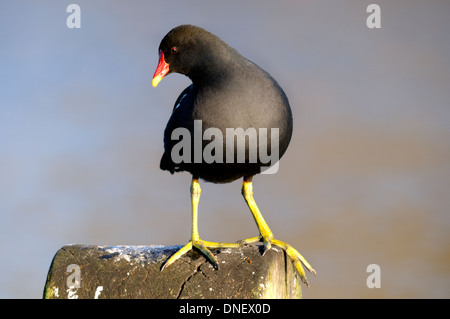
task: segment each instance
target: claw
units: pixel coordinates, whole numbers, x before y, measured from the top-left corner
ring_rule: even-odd
[[[183,255],[192,249],[192,241],[189,242],[189,243],[184,246],[179,250],[175,253],[167,260],[166,261],[161,268],[161,272],[162,271],[167,267],[172,264]]]
[[[269,240],[263,239],[264,248],[263,249],[262,256],[264,256],[266,252],[270,250],[271,248],[271,244]]]
[[[302,265],[303,264],[308,270],[310,272],[317,276],[317,273],[301,254],[298,251],[288,244],[284,242],[277,240],[273,239],[272,242],[273,244],[278,246],[282,248],[291,259],[293,262],[296,269],[299,274],[302,281],[307,287],[309,287],[309,283],[307,279],[306,274]]]
[[[264,256],[267,251],[271,249],[272,245],[276,245],[285,251],[287,256],[291,259],[303,283],[309,288],[309,285],[303,265],[308,269],[308,271],[317,276],[316,271],[312,267],[300,253],[290,245],[284,242],[275,239],[271,236],[267,236],[259,235],[261,236],[245,239],[240,241],[237,243],[248,244],[253,244],[259,242],[263,242],[264,246],[263,247],[262,256]]]
[[[218,260],[217,259],[205,245],[202,241],[194,241],[193,244],[193,246],[199,250],[199,251],[205,255],[207,259],[211,262],[214,267],[214,268],[218,270],[219,268]]]

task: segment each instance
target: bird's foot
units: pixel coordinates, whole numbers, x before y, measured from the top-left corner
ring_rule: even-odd
[[[262,242],[264,246],[263,255],[274,245],[279,247],[283,249],[292,261],[296,269],[299,274],[302,281],[309,288],[309,283],[307,279],[305,271],[302,265],[303,264],[308,270],[310,272],[316,276],[316,271],[312,267],[300,253],[290,245],[284,242],[275,239],[271,236],[264,236],[260,235],[260,236],[250,238],[242,240],[237,243],[242,244],[253,244],[258,242]]]
[[[204,241],[200,239],[191,240],[187,244],[171,256],[164,264],[161,269],[161,271],[167,267],[172,264],[182,256],[195,247],[198,250],[211,262],[214,268],[218,269],[219,265],[217,259],[208,248],[212,249],[219,248],[235,248],[243,246],[239,243],[230,243],[214,242]]]

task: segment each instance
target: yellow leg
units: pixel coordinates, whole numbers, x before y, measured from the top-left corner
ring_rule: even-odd
[[[263,254],[270,249],[272,244],[278,246],[283,249],[293,262],[302,280],[307,286],[309,285],[302,264],[312,273],[316,276],[316,272],[300,253],[287,243],[274,239],[270,229],[257,206],[253,196],[252,177],[244,178],[242,189],[242,193],[257,225],[260,235],[261,236],[249,238],[241,241],[239,243],[248,244],[262,241],[264,245],[264,250]]]
[[[161,270],[162,270],[172,264],[178,259],[186,253],[191,250],[195,247],[196,248],[207,257],[208,260],[213,264],[216,269],[218,269],[218,262],[215,256],[211,252],[208,248],[237,248],[243,245],[239,243],[228,243],[214,242],[204,241],[200,239],[198,229],[198,207],[201,191],[200,185],[197,178],[193,178],[191,185],[192,216],[192,226],[191,239],[188,243],[169,258],[164,264]]]

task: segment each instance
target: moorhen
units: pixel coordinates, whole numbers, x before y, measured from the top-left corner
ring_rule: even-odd
[[[195,247],[205,255],[217,269],[217,259],[208,248],[231,248],[262,241],[264,246],[263,254],[274,245],[281,247],[292,260],[303,282],[309,285],[302,264],[311,272],[315,274],[314,268],[291,246],[282,241],[276,240],[258,208],[253,197],[252,177],[257,174],[268,172],[268,156],[272,167],[277,167],[279,158],[283,156],[291,139],[293,123],[288,99],[278,83],[265,71],[244,57],[218,37],[199,27],[191,25],[181,25],[171,30],[162,40],[159,47],[159,62],[151,84],[156,87],[163,77],[172,72],[184,74],[193,81],[178,97],[164,133],[164,151],[159,168],[172,172],[186,171],[192,174],[191,190],[192,212],[192,230],[190,242],[174,254],[164,264],[162,269],[169,266],[184,254]],[[199,179],[215,183],[227,183],[243,177],[242,193],[258,227],[259,236],[242,240],[236,243],[209,242],[200,239],[198,229],[198,205],[201,191]]]

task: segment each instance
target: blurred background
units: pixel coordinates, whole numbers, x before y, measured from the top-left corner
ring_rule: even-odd
[[[150,85],[157,63],[159,42],[172,27],[187,23],[199,25],[215,34],[273,75],[289,97],[294,117],[294,136],[277,174],[254,177],[255,198],[276,238],[294,245],[315,268],[319,276],[309,276],[311,289],[304,289],[304,298],[450,298],[450,25],[448,1],[375,1],[381,8],[381,29],[369,29],[366,24],[368,1],[133,1],[10,1],[0,3],[0,298],[41,298],[49,265],[56,251],[66,244],[183,245],[189,240],[191,218],[188,173],[172,175],[159,170],[163,132],[177,96],[191,81],[178,73],[166,77],[156,89]],[[257,235],[257,229],[240,193],[241,180],[225,185],[202,183],[199,226],[202,239],[228,242]],[[68,29],[66,6],[75,2],[81,7],[81,29]],[[381,268],[381,288],[368,289],[366,266],[377,263]]]

